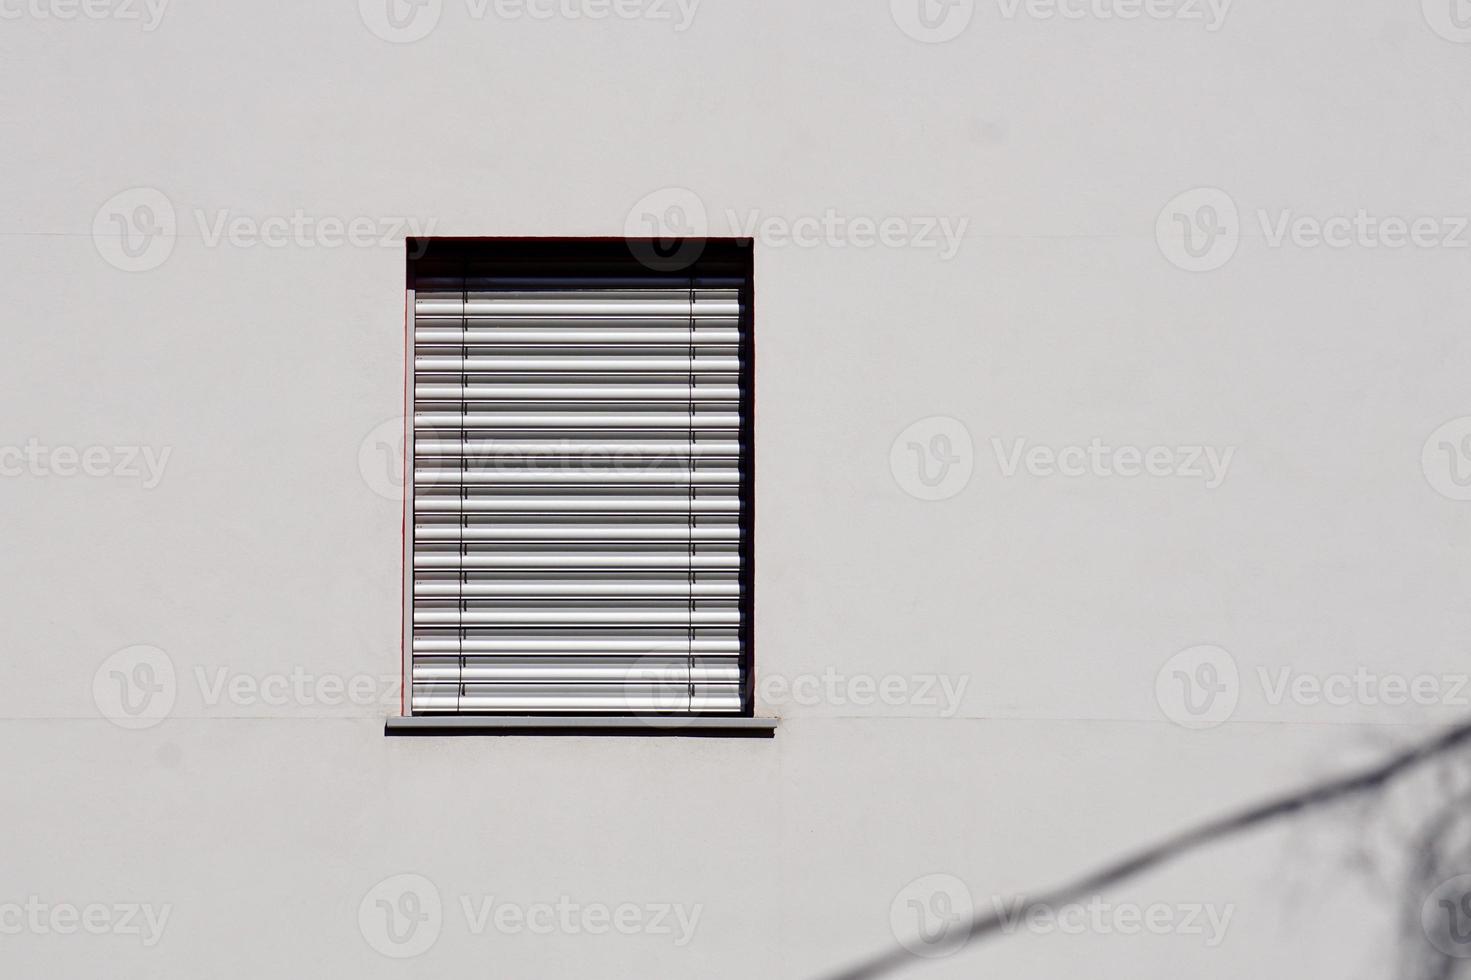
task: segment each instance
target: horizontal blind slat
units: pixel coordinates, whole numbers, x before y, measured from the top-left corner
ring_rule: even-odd
[[[527,609],[467,610],[415,609],[414,623],[450,625],[611,625],[620,624],[643,625],[736,625],[739,621],[739,612],[735,610],[672,610],[658,609],[636,610],[619,609],[597,610],[541,609]]]
[[[668,497],[577,497],[562,495],[555,496],[439,497],[418,496],[415,500],[415,511],[422,513],[553,513],[616,512],[657,514],[718,513],[733,513],[739,510],[739,500],[733,497],[672,498]]]
[[[635,469],[616,469],[599,466],[559,467],[553,466],[527,466],[523,467],[473,468],[416,468],[414,475],[416,485],[427,487],[472,486],[498,484],[534,486],[543,484],[686,485],[731,487],[740,483],[739,470],[719,468],[697,469],[650,467]]]
[[[557,569],[578,570],[621,569],[737,569],[741,562],[736,553],[694,554],[679,552],[608,553],[592,551],[582,553],[553,552],[507,553],[498,551],[466,554],[415,552],[414,559],[415,568],[480,570],[485,569],[518,570]]]
[[[565,428],[570,429],[591,428],[731,429],[739,427],[739,414],[730,412],[688,413],[654,412],[561,412],[550,411],[537,413],[517,412],[416,412],[413,417],[415,429],[456,428]]]
[[[623,401],[701,403],[739,401],[739,388],[734,385],[714,384],[693,386],[676,384],[612,384],[601,382],[584,384],[567,384],[415,383],[415,398],[422,400],[463,401],[528,401],[557,403],[596,401],[619,402]]]
[[[572,439],[554,441],[479,439],[452,440],[434,439],[415,439],[415,458],[443,457],[542,456],[571,457],[648,456],[671,458],[686,456],[736,456],[741,448],[737,440],[688,438],[655,441],[597,442]]]
[[[551,638],[493,638],[477,637],[444,639],[428,636],[414,639],[412,649],[414,653],[431,654],[497,655],[627,653],[654,655],[684,655],[686,651],[703,655],[734,655],[740,653],[740,642],[735,639],[681,639],[677,641],[612,637],[590,639],[566,636]]]
[[[473,525],[447,524],[415,524],[415,539],[425,541],[562,541],[597,543],[613,541],[689,541],[736,542],[742,533],[737,526],[694,527],[687,525],[585,525],[571,524],[560,526]]]
[[[414,596],[431,597],[522,597],[543,598],[566,597],[735,597],[739,595],[739,585],[735,582],[642,582],[633,580],[568,581],[522,581],[509,582],[415,581]]]
[[[733,373],[739,369],[739,358],[715,356],[708,357],[608,356],[575,356],[553,357],[518,356],[465,356],[415,355],[415,370],[427,372],[473,372],[522,374],[531,373],[570,374],[574,373],[699,374]]]
[[[658,329],[625,329],[609,326],[599,329],[537,328],[441,327],[423,327],[415,329],[415,341],[420,344],[461,345],[489,344],[532,346],[561,344],[568,345],[603,346],[620,344],[637,345],[683,345],[712,346],[735,345],[739,340],[738,330],[713,328],[701,330],[678,329],[673,327]]]

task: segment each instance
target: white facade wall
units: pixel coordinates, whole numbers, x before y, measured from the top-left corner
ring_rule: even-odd
[[[1196,819],[1346,767],[1465,711],[1471,511],[1432,432],[1471,413],[1468,254],[1468,48],[1434,1],[1152,6],[1134,20],[1124,0],[1067,10],[980,0],[958,37],[930,44],[899,4],[706,0],[693,9],[633,4],[602,20],[445,0],[427,37],[391,44],[371,3],[172,3],[160,12],[106,1],[0,0],[0,311],[4,525],[0,905],[146,904],[170,913],[156,944],[122,930],[67,935],[0,913],[0,971],[15,977],[813,976],[888,945],[910,881],[936,872],[963,881],[974,904],[1053,882]],[[403,243],[329,246],[331,219],[404,219],[442,235],[622,235],[637,201],[672,187],[694,192],[715,235],[757,225],[757,668],[775,740],[384,738],[395,703],[327,704],[337,683],[399,671],[400,510],[378,481],[374,432],[403,414]],[[1393,898],[1346,865],[1361,819],[1339,815],[1218,848],[1105,895],[1110,902],[1231,909],[1226,933],[1028,932],[913,969],[913,977],[1385,976],[1390,970]],[[1004,473],[1015,446],[1090,446],[1207,448],[1232,453],[1222,478]],[[475,926],[484,901],[700,907],[693,935]],[[444,903],[437,940],[415,958],[381,956],[360,930],[359,903],[386,876],[422,874]],[[1207,643],[1228,651],[1239,677],[1232,716],[1202,731],[1175,725],[1156,697],[1156,677],[1174,654]],[[134,731],[104,718],[108,657],[139,644],[165,652],[177,691],[167,718]],[[1192,188],[1220,188],[1237,209],[1235,254],[1200,273],[1156,229],[1166,203]],[[973,444],[949,443],[972,473],[948,500],[917,500],[896,437],[932,415],[959,420]],[[1338,673],[1436,679],[1431,707],[1271,696],[1284,668],[1320,681]],[[139,221],[137,187],[160,194],[177,218],[172,252],[125,272],[111,215]],[[1419,245],[1352,228],[1346,247],[1314,246],[1290,222],[1358,213],[1437,222]],[[956,704],[855,704],[852,679],[924,676],[965,687]],[[966,223],[955,246],[863,245],[853,220]],[[778,698],[769,681],[831,672],[841,696]],[[256,223],[299,215],[306,240],[246,245]],[[782,227],[830,214],[844,228],[816,244],[783,241]],[[330,686],[266,699],[249,687],[295,673]],[[95,446],[102,476],[66,475],[66,452]],[[117,447],[147,448],[162,472],[131,476]]]

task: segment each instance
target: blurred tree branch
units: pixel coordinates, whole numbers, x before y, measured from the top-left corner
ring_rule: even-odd
[[[977,913],[959,928],[967,932],[967,945],[999,931],[1005,923],[1039,908],[1051,908],[1086,899],[1102,889],[1131,878],[1192,851],[1262,825],[1382,790],[1397,777],[1471,743],[1471,722],[1465,722],[1356,774],[1328,780],[1247,808],[1178,833],[1061,886],[1033,895],[1023,895],[989,913]],[[1460,812],[1459,808],[1434,822],[1419,844],[1420,852],[1410,884],[1414,887],[1430,882],[1457,866],[1466,871],[1461,850],[1439,845],[1447,824]],[[915,962],[916,957],[903,948],[891,949],[829,976],[826,980],[870,980]],[[1428,961],[1409,964],[1411,976],[1428,980],[1450,976],[1452,964],[1445,958],[1431,956]],[[1415,908],[1413,923],[1419,925],[1419,908]]]

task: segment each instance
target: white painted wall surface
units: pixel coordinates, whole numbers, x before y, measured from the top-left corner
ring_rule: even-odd
[[[938,44],[904,4],[706,0],[692,9],[626,0],[602,20],[433,0],[394,42],[380,3],[171,3],[160,11],[118,0],[0,0],[0,393],[3,608],[0,971],[11,977],[809,977],[884,947],[917,922],[904,888],[926,874],[952,875],[981,909],[1222,809],[1341,769],[1466,712],[1470,503],[1460,500],[1461,429],[1432,432],[1471,413],[1468,255],[1471,47],[1438,1],[1188,4],[1047,7],[990,0],[934,8]],[[411,219],[441,235],[622,235],[637,201],[671,187],[696,194],[712,234],[737,234],[751,212],[775,221],[757,233],[758,667],[776,740],[384,739],[388,704],[324,704],[319,688],[270,699],[216,685],[389,676],[399,669],[400,507],[377,489],[375,429],[403,412],[403,244],[329,247],[331,221]],[[1029,932],[912,968],[913,977],[1382,977],[1392,972],[1393,895],[1346,866],[1368,823],[1342,815],[1213,850],[1103,897],[1127,905],[1230,909],[1226,933]],[[1224,478],[1003,473],[1016,441],[1057,448],[1111,446],[1233,449]],[[580,919],[543,935],[477,922],[484,903],[700,907],[694,933],[589,934]],[[845,679],[932,676],[966,688],[951,714],[931,704],[794,703],[769,685],[831,670]],[[421,874],[442,900],[437,937],[417,957],[385,957],[370,941],[381,880]],[[175,682],[168,715],[134,730],[108,720],[112,656],[138,644],[162,650]],[[1211,728],[1184,728],[1170,657],[1207,643],[1227,650],[1237,671],[1235,711]],[[959,420],[974,446],[948,500],[919,500],[901,431],[933,415]],[[956,248],[860,245],[849,229],[818,245],[783,242],[779,228],[829,213],[844,219],[966,222]],[[1430,707],[1269,697],[1285,669],[1321,681],[1344,672],[1436,681]],[[1284,212],[1318,221],[1362,210],[1377,220],[1436,218],[1422,245],[1391,246],[1357,229],[1343,248],[1272,240]],[[1238,211],[1198,273],[1156,221],[1174,197],[1217,187]],[[135,232],[161,195],[177,226],[127,271],[114,214]],[[157,942],[120,926],[114,904],[169,910]],[[25,908],[108,905],[96,936]],[[305,240],[246,246],[252,227],[301,214]],[[162,473],[133,476],[115,447],[148,448]],[[58,474],[90,446],[99,476]],[[1203,234],[1200,193],[1174,206]]]

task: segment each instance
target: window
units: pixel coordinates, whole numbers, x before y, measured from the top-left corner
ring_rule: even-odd
[[[413,716],[748,717],[752,714],[752,251],[748,240],[709,240],[677,275],[643,260],[654,241],[553,239],[411,241],[408,283],[412,331],[406,560],[406,713]]]

